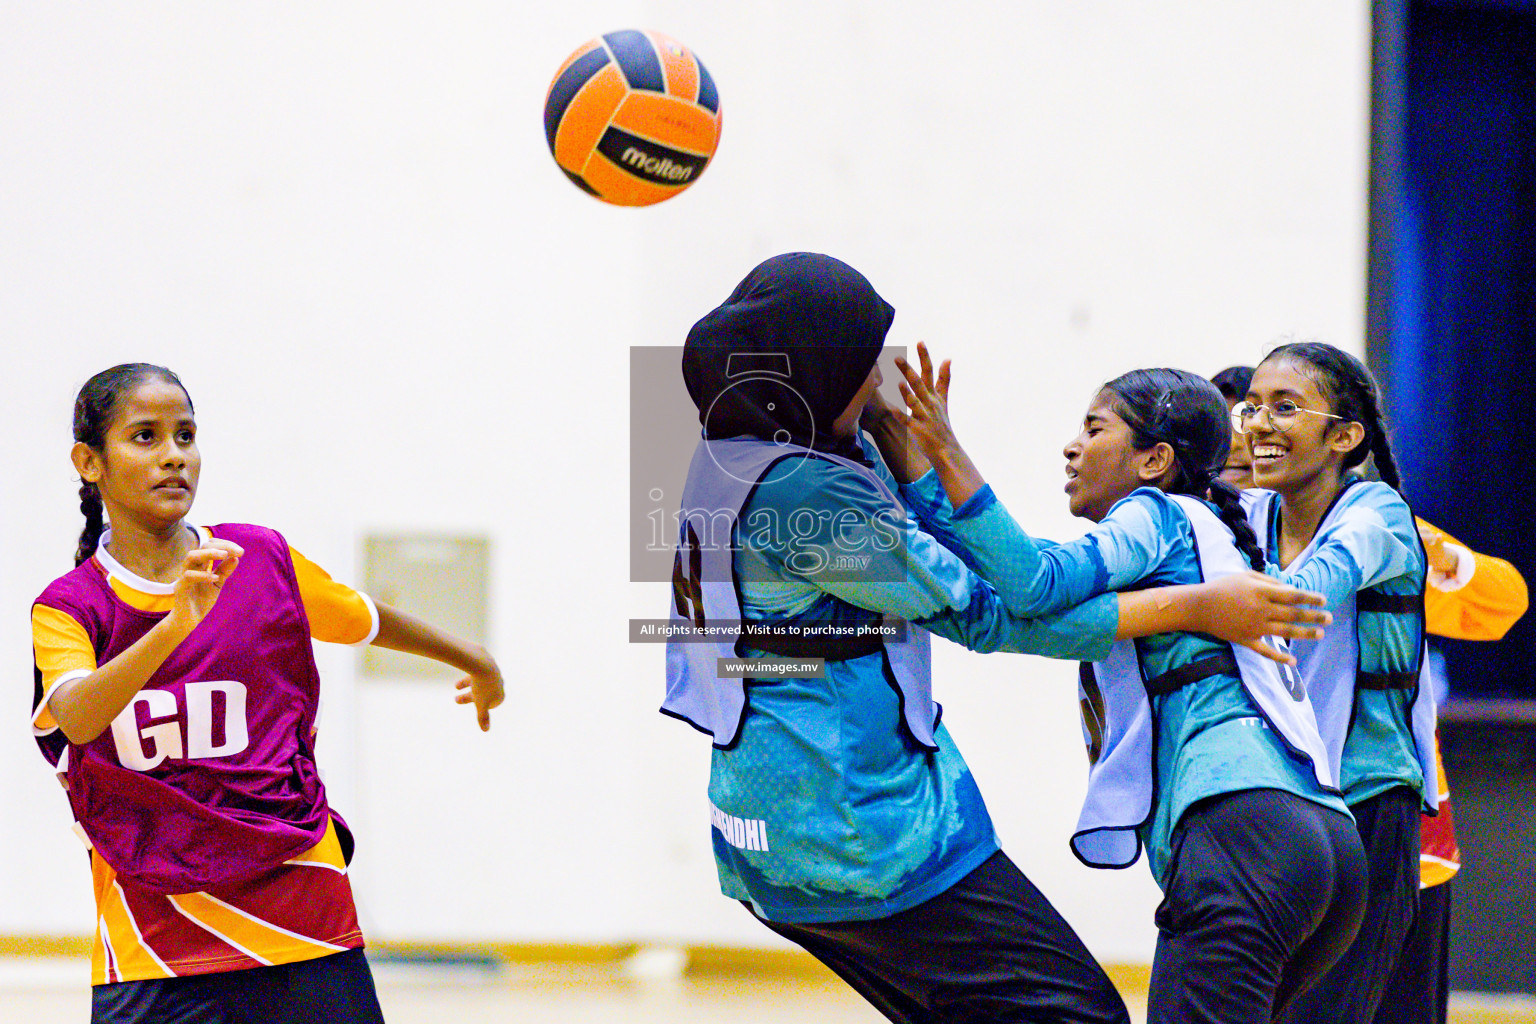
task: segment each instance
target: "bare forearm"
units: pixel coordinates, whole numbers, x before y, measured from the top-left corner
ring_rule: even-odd
[[[1118,593],[1119,617],[1116,639],[1122,640],[1162,633],[1196,629],[1200,628],[1201,617],[1198,613],[1205,595],[1199,585],[1176,585]]]
[[[1297,590],[1259,572],[1232,573],[1204,583],[1164,587],[1119,594],[1120,618],[1117,629],[1118,639],[1175,631],[1203,633],[1248,648],[1271,660],[1294,665],[1294,657],[1286,648],[1265,643],[1265,638],[1317,640],[1332,617],[1321,605],[1324,598],[1319,594]]]
[[[383,603],[377,603],[379,630],[373,641],[374,645],[431,659],[451,666],[467,673],[476,673],[495,669],[495,662],[481,645],[457,637],[401,610]]]
[[[958,509],[985,485],[985,480],[962,448],[948,451],[933,461],[933,467],[954,509]]]
[[[191,631],[169,616],[152,628],[134,644],[87,676],[62,685],[52,694],[48,702],[48,710],[70,742],[77,745],[90,742],[104,732]]]

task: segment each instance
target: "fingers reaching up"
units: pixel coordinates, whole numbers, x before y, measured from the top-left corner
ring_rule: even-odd
[[[915,370],[905,359],[897,358],[896,364],[905,380],[897,383],[908,408],[906,415],[898,413],[911,438],[937,473],[953,506],[958,508],[985,485],[984,479],[955,436],[949,417],[948,400],[951,376],[949,361],[944,361],[936,376],[926,343],[918,342],[917,349],[920,370]]]

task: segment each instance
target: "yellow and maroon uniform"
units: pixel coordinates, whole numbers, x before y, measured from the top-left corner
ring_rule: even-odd
[[[346,870],[352,839],[340,819],[325,809],[318,841],[255,875],[179,894],[123,876],[93,845],[90,854],[97,916],[92,964],[92,985],[213,973],[304,961],[364,946]],[[51,694],[63,683],[89,675],[97,669],[101,628],[87,616],[58,606],[69,602],[40,600],[31,609],[36,683],[32,726],[40,747],[64,780],[76,749],[65,741],[47,706]],[[377,611],[369,597],[337,582],[270,531],[262,531],[273,540],[272,561],[292,565],[283,578],[294,583],[311,639],[365,645],[379,628]],[[96,574],[127,614],[158,616],[170,611],[174,587],[143,579],[128,571],[108,553],[105,538],[94,557],[75,571]],[[150,741],[158,758],[195,755],[190,736],[184,750],[180,737],[160,733]],[[138,739],[166,726],[151,725],[139,732],[143,711],[132,702],[124,712],[135,756],[143,753]],[[214,730],[204,742],[215,750],[231,747],[227,730],[243,725]],[[81,820],[75,830],[89,843],[90,822]],[[244,638],[232,629],[222,642],[238,646]],[[197,529],[199,543],[225,528]],[[308,730],[312,732],[313,708],[304,708]],[[219,707],[211,693],[207,698],[210,711]],[[113,734],[100,742],[111,745]]]

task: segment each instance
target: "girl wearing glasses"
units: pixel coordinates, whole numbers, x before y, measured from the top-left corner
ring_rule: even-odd
[[[1149,991],[1148,1020],[1154,1024],[1263,1023],[1325,973],[1351,942],[1365,905],[1365,861],[1300,682],[1267,660],[1199,633],[1171,632],[1119,644],[1081,673],[1084,724],[1091,763],[1088,793],[1071,848],[1089,866],[1120,869],[1134,863],[1145,844],[1151,869],[1166,896],[1155,917],[1160,933]],[[1171,369],[1135,370],[1107,383],[1089,404],[1080,434],[1065,447],[1069,508],[1096,524],[1084,538],[1056,546],[1027,537],[1005,513],[955,439],[947,417],[948,363],[935,384],[922,347],[923,374],[906,369],[910,431],[935,468],[954,509],[953,532],[1016,615],[1039,615],[1109,591],[1128,591],[1234,574],[1265,563],[1234,489],[1220,481],[1230,435],[1226,405],[1212,384],[1193,374]]]
[[[895,313],[857,270],[826,255],[791,252],[754,267],[725,302],[694,325],[683,348],[682,373],[703,428],[682,495],[664,710],[712,737],[709,819],[721,890],[770,928],[812,952],[892,1021],[1126,1022],[1124,1003],[1070,926],[1000,849],[984,801],[931,696],[928,631],[978,651],[1009,650],[1101,658],[1118,636],[1181,628],[1231,630],[1244,618],[1218,598],[1209,617],[1188,601],[1199,587],[1100,597],[1060,616],[1029,620],[1008,615],[1001,598],[950,548],[948,502],[891,426],[893,410],[873,398],[882,379],[876,362]],[[1274,580],[1236,577],[1207,587],[1238,583],[1273,596]],[[904,639],[882,634],[885,615],[913,624]],[[744,662],[750,678],[722,678],[722,658]],[[809,673],[775,675],[806,659],[821,661]],[[892,468],[860,434],[860,420],[881,445]],[[1293,628],[1278,624],[1255,630],[1252,638]]]
[[[1410,509],[1398,491],[1399,478],[1380,408],[1376,381],[1358,360],[1334,347],[1313,341],[1280,345],[1256,368],[1245,399],[1234,411],[1234,426],[1245,435],[1258,488],[1248,515],[1261,544],[1286,581],[1325,593],[1336,623],[1322,641],[1296,643],[1294,651],[1346,802],[1354,815],[1370,867],[1370,901],[1354,945],[1319,984],[1296,1003],[1287,1019],[1299,1022],[1366,1022],[1375,1016],[1417,911],[1419,882],[1419,823],[1421,806],[1433,812],[1436,802],[1433,699],[1419,683],[1423,653],[1426,558]],[[1352,471],[1370,455],[1382,481],[1371,483]]]
[[[1439,783],[1439,814],[1420,816],[1420,890],[1417,917],[1377,1014],[1376,1024],[1444,1024],[1447,1016],[1448,978],[1448,930],[1452,895],[1450,881],[1459,869],[1460,855],[1451,814],[1444,764],[1436,766]],[[1474,551],[1421,517],[1415,522],[1428,557],[1429,570],[1425,598],[1425,628],[1431,635],[1477,641],[1498,641],[1525,612],[1528,604],[1527,584],[1516,568],[1505,560]],[[1232,451],[1222,476],[1241,490],[1255,487],[1246,436],[1235,428]],[[1244,404],[1255,369],[1250,366],[1231,366],[1211,378],[1231,406]]]

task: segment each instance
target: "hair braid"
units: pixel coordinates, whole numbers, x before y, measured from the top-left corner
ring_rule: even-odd
[[[94,483],[83,482],[79,488],[80,510],[86,519],[86,524],[80,536],[75,557],[76,566],[81,565],[93,555],[97,547],[104,528],[103,507],[99,493]]]
[[[1248,559],[1251,566],[1255,571],[1264,572],[1266,559],[1253,529],[1242,507],[1239,493],[1234,486],[1218,477],[1210,481],[1209,491],[1211,500],[1217,505],[1221,519],[1233,532],[1237,546]]]
[[[1370,443],[1370,454],[1377,473],[1381,480],[1401,493],[1402,492],[1400,472],[1392,450],[1384,416],[1379,409],[1379,397],[1372,381],[1365,393],[1368,415],[1372,417]]]

